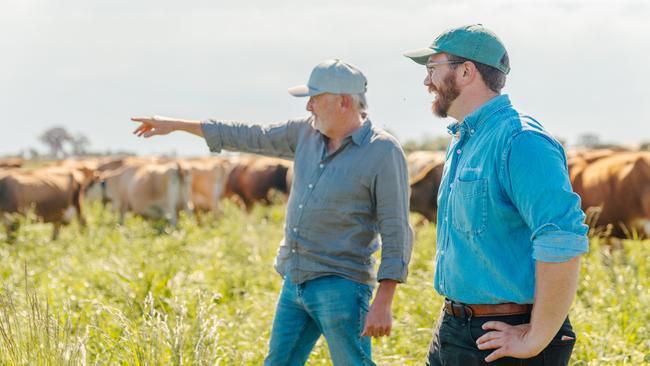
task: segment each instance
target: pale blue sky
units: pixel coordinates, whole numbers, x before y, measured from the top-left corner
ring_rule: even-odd
[[[650,1],[538,1],[529,0],[393,1],[178,1],[0,0],[0,105],[1,117],[0,156],[34,146],[45,152],[36,136],[47,128],[57,124],[90,137],[92,150],[129,150],[143,154],[172,152],[187,155],[206,154],[207,149],[201,140],[180,134],[145,141],[133,137],[130,116],[157,114],[199,119],[211,117],[265,123],[306,115],[305,100],[289,96],[286,88],[306,82],[312,67],[326,58],[340,58],[361,67],[369,80],[370,115],[376,124],[389,128],[402,140],[444,134],[447,121],[435,118],[430,113],[431,98],[422,85],[425,69],[402,56],[404,50],[427,46],[437,34],[450,27],[479,22],[494,30],[508,47],[512,68],[505,91],[519,108],[540,120],[552,133],[573,143],[584,132],[598,133],[606,141],[629,143],[650,140],[650,107],[647,88],[650,83]]]

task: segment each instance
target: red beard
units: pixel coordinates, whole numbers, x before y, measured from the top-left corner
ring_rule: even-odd
[[[443,80],[442,85],[437,88],[431,84],[428,89],[430,93],[436,93],[436,99],[432,105],[432,112],[437,116],[445,119],[448,115],[448,111],[455,99],[460,95],[460,91],[455,82],[455,74],[449,73]]]

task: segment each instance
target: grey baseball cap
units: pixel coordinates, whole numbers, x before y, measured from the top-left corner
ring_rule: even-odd
[[[366,92],[367,86],[367,80],[361,71],[354,66],[338,59],[334,59],[321,62],[313,69],[307,84],[293,87],[288,89],[289,93],[294,96],[299,97],[313,96],[325,93],[338,94],[362,94]]]
[[[405,56],[420,64],[425,65],[432,54],[443,52],[458,56],[484,64],[495,68],[506,74],[510,71],[510,67],[503,62],[506,49],[503,43],[493,32],[486,28],[481,24],[474,24],[447,30],[437,37],[429,47],[414,50],[404,53]]]

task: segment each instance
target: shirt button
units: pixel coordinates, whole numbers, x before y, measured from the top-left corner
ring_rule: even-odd
[[[448,222],[448,218],[446,216],[444,219],[445,222]]]
[[[313,187],[313,184],[309,184],[308,187],[310,189],[314,188]]]
[[[298,232],[298,230],[295,226],[292,230],[294,231],[292,232]]]
[[[471,134],[474,134],[475,132],[474,128],[473,130],[472,128],[470,131]]]
[[[303,205],[301,204],[299,204],[298,208],[301,209],[303,208]]]
[[[291,252],[294,253],[297,251],[294,249],[292,249]]]
[[[461,149],[459,149],[455,152],[458,154],[461,154]]]
[[[324,168],[324,164],[320,164],[319,166],[320,168]]]

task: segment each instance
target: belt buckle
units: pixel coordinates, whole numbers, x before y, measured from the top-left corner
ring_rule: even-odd
[[[467,315],[468,315],[467,318],[470,319],[474,316],[473,311],[471,307],[467,305],[464,305],[464,309]]]
[[[464,304],[451,301],[451,307],[452,315],[456,317],[469,318],[473,317],[473,312],[470,307]]]

